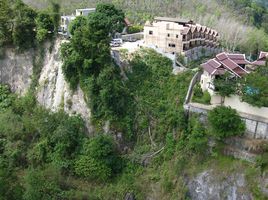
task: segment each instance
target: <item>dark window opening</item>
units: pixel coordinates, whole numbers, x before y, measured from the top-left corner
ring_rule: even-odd
[[[180,35],[176,35],[176,38],[180,37],[178,36]]]
[[[183,41],[187,40],[186,39],[186,35],[183,35]]]
[[[177,46],[174,44],[170,44],[167,46],[172,47],[173,47],[173,48]]]
[[[170,34],[168,32],[167,37],[170,37]]]
[[[153,31],[149,31],[149,35],[153,35]]]

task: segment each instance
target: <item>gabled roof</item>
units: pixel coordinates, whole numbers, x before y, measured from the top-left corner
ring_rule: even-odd
[[[261,51],[257,60],[251,63],[254,65],[260,66],[264,66],[266,62],[266,60],[268,57],[268,52],[265,52]]]
[[[200,32],[202,28],[203,27],[199,25],[195,26],[197,27],[197,31]]]
[[[252,64],[246,59],[245,54],[228,54],[228,57],[237,64],[239,65],[240,64]]]
[[[191,32],[194,33],[197,29],[197,27],[195,26],[191,26]]]
[[[220,75],[225,73],[226,72],[232,73],[238,77],[240,77],[248,73],[248,72],[238,65],[239,64],[235,62],[237,58],[244,58],[244,55],[242,54],[228,54],[224,52],[217,55],[216,54],[216,58],[212,59],[201,65],[202,68],[210,74],[213,75]]]
[[[206,26],[202,26],[201,30],[202,32],[206,32],[207,28]]]
[[[264,59],[268,58],[268,52],[265,52],[261,51],[259,55],[259,58],[257,59]]]
[[[182,35],[187,35],[189,33],[190,29],[189,27],[184,27],[183,32],[182,30]]]

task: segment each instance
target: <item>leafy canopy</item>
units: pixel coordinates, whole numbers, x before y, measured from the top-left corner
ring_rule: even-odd
[[[247,75],[241,84],[242,86],[242,100],[254,106],[261,107],[268,107],[268,69],[267,65],[262,67],[257,67],[259,68],[255,71]]]
[[[245,124],[241,119],[235,110],[229,107],[222,106],[218,106],[212,110],[208,113],[208,120],[210,125],[212,129],[212,133],[215,137],[219,139],[223,139],[232,136],[242,135],[244,133],[245,129]]]

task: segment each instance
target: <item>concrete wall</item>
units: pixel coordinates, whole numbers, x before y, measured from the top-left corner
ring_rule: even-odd
[[[229,106],[233,108],[234,109],[238,110],[240,112],[249,114],[261,117],[266,118],[268,119],[268,107],[260,107],[262,108],[255,107],[245,102],[241,102],[238,95],[234,95],[233,96],[225,98],[224,103],[225,106]]]
[[[258,139],[268,139],[268,120],[267,116],[266,118],[249,114],[247,113],[242,113],[238,111],[239,114],[241,118],[245,123],[246,125],[246,129],[245,136],[249,138]],[[195,103],[184,104],[185,111],[186,110],[190,113],[197,113],[201,115],[200,119],[202,120],[200,121],[206,122],[207,116],[208,111],[211,110],[217,106],[215,105],[206,105]]]

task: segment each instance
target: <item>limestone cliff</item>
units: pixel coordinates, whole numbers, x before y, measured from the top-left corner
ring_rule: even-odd
[[[67,83],[64,79],[61,66],[63,65],[60,59],[60,46],[63,41],[64,40],[58,39],[55,42],[54,48],[49,52],[49,45],[44,45],[45,50],[43,66],[41,71],[36,94],[37,100],[40,104],[49,109],[56,111],[60,109],[64,109],[67,113],[72,114],[79,114],[85,121],[89,132],[94,131],[90,123],[90,111],[87,105],[81,88],[79,88],[74,92],[70,90]],[[33,50],[26,51],[23,53],[17,53],[13,48],[7,48],[4,59],[0,59],[0,82],[10,85],[12,91],[20,95],[25,94],[30,87],[33,73],[35,51]]]

